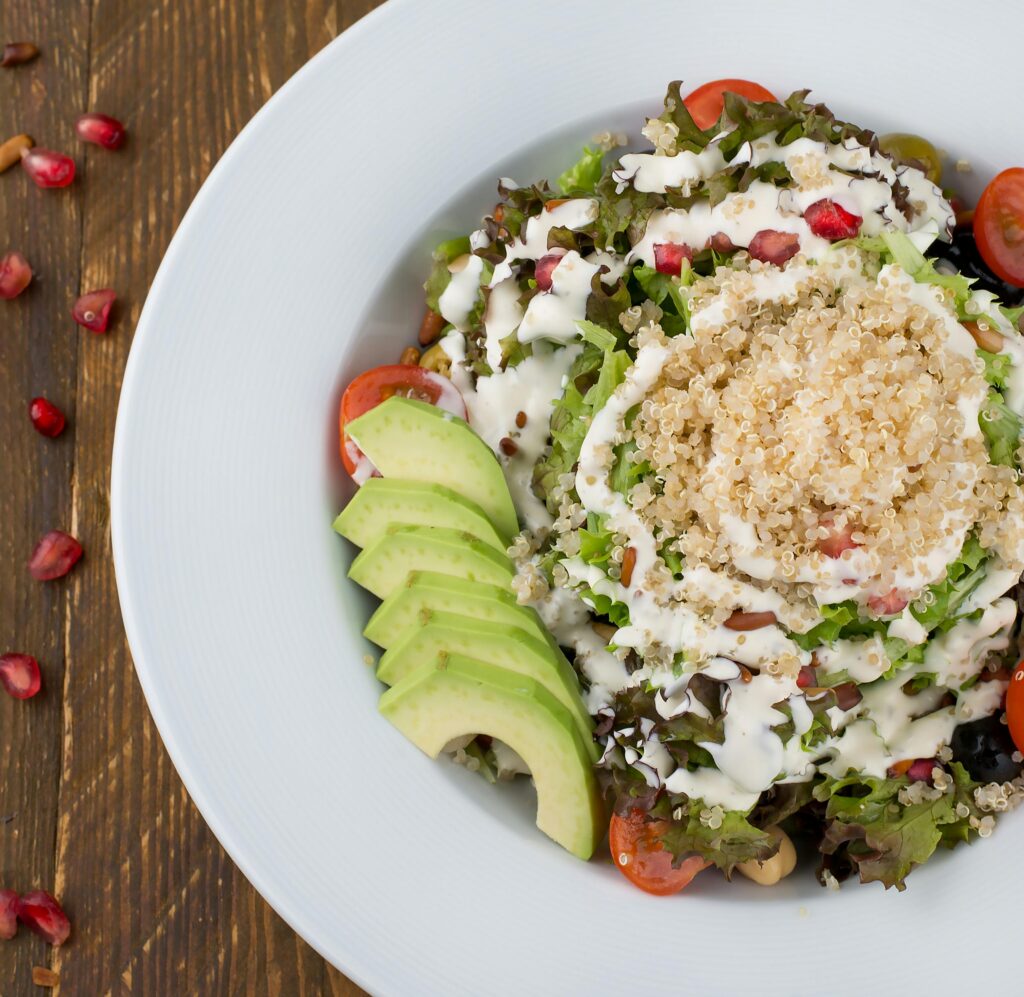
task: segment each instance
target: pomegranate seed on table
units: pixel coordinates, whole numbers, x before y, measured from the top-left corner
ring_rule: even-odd
[[[112,289],[102,289],[85,294],[76,301],[72,310],[72,316],[78,324],[95,332],[102,333],[107,332],[110,312],[117,295]]]
[[[552,284],[552,275],[554,270],[558,265],[565,254],[565,250],[560,251],[552,251],[538,259],[535,268],[535,278],[539,289],[544,292],[550,291]]]
[[[21,162],[23,167],[39,188],[45,189],[66,187],[73,181],[75,174],[75,162],[71,157],[48,149],[32,148],[22,152]]]
[[[45,891],[38,890],[23,894],[17,903],[17,916],[20,921],[50,944],[58,947],[65,942],[70,934],[71,926],[68,917],[55,898]]]
[[[9,695],[16,699],[26,700],[35,696],[41,690],[41,674],[37,660],[30,655],[12,652],[0,656],[0,684]]]
[[[0,58],[0,66],[7,68],[25,64],[39,55],[39,48],[31,42],[13,42],[4,45],[2,58]]]
[[[655,268],[657,272],[674,276],[680,276],[683,261],[692,262],[694,252],[690,246],[680,243],[662,243],[653,245],[655,261]]]
[[[0,892],[0,940],[11,940],[17,932],[17,915],[18,895],[15,891],[3,888]]]
[[[30,403],[29,414],[33,427],[42,435],[53,438],[58,436],[65,429],[66,419],[62,411],[55,405],[44,397],[37,397]]]
[[[780,267],[799,251],[799,239],[797,234],[768,229],[759,231],[755,234],[747,248],[750,256],[754,259],[775,265]]]
[[[94,113],[82,114],[77,120],[75,128],[80,139],[86,142],[98,145],[110,150],[116,150],[123,144],[126,134],[125,128],[121,122],[114,118],[104,114]]]
[[[50,531],[39,541],[28,563],[29,572],[36,581],[48,581],[60,578],[67,574],[83,555],[84,550],[76,539],[61,531]]]
[[[0,259],[0,299],[11,300],[21,294],[32,280],[33,272],[28,262],[20,252],[10,251]]]
[[[804,218],[813,234],[831,241],[853,238],[857,235],[863,221],[862,217],[849,212],[840,205],[830,199],[822,199],[810,205],[804,212]]]

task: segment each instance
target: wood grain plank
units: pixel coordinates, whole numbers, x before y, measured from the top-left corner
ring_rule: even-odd
[[[206,175],[233,137],[268,97],[333,35],[376,4],[312,0],[284,4],[264,0],[92,0],[89,107],[126,120],[131,139],[116,155],[90,148],[86,156],[88,192],[83,202],[82,289],[115,286],[121,297],[118,320],[107,338],[79,340],[74,484],[71,501],[75,519],[96,550],[82,569],[70,603],[56,850],[56,883],[76,908],[76,939],[53,960],[67,994],[361,994],[360,990],[328,966],[273,913],[231,863],[193,808],[158,739],[133,672],[119,614],[109,546],[109,458],[122,373],[142,302],[171,235]]]
[[[0,177],[0,256],[9,249],[21,250],[35,268],[36,280],[18,300],[0,303],[0,541],[0,653],[17,649],[38,657],[43,671],[44,691],[32,701],[18,702],[0,693],[0,885],[24,891],[37,888],[54,890],[54,847],[60,767],[66,602],[83,584],[79,574],[45,585],[30,580],[24,565],[37,539],[50,528],[73,529],[70,499],[76,438],[76,371],[79,331],[68,315],[79,284],[82,188],[77,182],[68,190],[40,191],[17,166]],[[33,63],[14,69],[0,69],[0,141],[22,131],[32,134],[38,143],[78,155],[72,122],[86,92],[88,67],[88,3],[62,3],[57,0],[5,0],[0,6],[0,41],[35,40],[44,51]],[[50,952],[40,940],[24,931],[0,953],[0,994],[29,992],[32,965],[47,965]],[[30,398],[43,394],[66,410],[71,424],[62,437],[53,441],[35,434],[26,415]]]

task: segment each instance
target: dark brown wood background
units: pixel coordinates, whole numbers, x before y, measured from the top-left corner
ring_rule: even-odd
[[[0,141],[26,131],[38,144],[73,154],[80,173],[67,191],[39,191],[18,166],[0,177],[0,253],[20,249],[35,268],[36,280],[20,299],[0,303],[0,651],[21,650],[40,659],[45,689],[36,699],[19,703],[0,693],[0,888],[49,890],[62,900],[73,922],[72,940],[56,951],[23,929],[15,941],[0,943],[0,996],[43,993],[31,983],[32,966],[51,966],[60,976],[61,995],[353,994],[362,993],[299,939],[268,907],[229,860],[195,810],[164,751],[136,680],[119,613],[109,538],[109,462],[122,374],[141,307],[167,244],[204,178],[243,125],[305,61],[380,1],[376,0],[0,0],[0,42],[31,39],[43,50],[40,58],[18,69],[0,69]],[[24,563],[40,535],[57,527],[77,535],[87,556],[68,579],[43,585],[30,580]],[[80,292],[113,286],[119,297],[111,332],[102,337],[76,327],[68,313]],[[73,132],[75,116],[87,110],[106,112],[126,122],[130,140],[118,153],[81,144]],[[35,434],[26,415],[30,398],[45,394],[68,413],[69,429],[56,441]]]

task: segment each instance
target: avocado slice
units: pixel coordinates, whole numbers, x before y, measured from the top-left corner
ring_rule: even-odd
[[[380,658],[376,676],[387,685],[394,685],[425,662],[435,661],[440,652],[457,653],[525,675],[542,684],[572,715],[584,740],[591,748],[592,761],[597,761],[597,747],[592,738],[593,722],[582,700],[577,675],[560,650],[538,639],[516,626],[440,611],[423,611],[419,623],[408,626],[397,642]]]
[[[364,636],[383,648],[390,648],[405,630],[419,621],[423,611],[442,611],[460,614],[482,620],[505,623],[521,628],[542,641],[552,641],[551,637],[534,609],[520,605],[509,588],[474,582],[432,571],[411,571],[402,586],[391,593],[376,610],[364,630]]]
[[[500,464],[492,451],[465,421],[435,406],[399,396],[393,396],[346,425],[345,432],[385,477],[439,484],[454,489],[480,507],[503,539],[509,539],[519,531],[517,515]]]
[[[420,666],[383,694],[378,709],[394,726],[426,754],[435,758],[449,741],[464,734],[485,734],[504,742],[522,758],[532,773],[537,793],[537,826],[560,845],[584,860],[590,858],[604,831],[604,817],[589,754],[571,715],[541,684],[523,675],[457,654],[441,654],[436,662]]]
[[[509,545],[500,537],[481,509],[469,500],[446,487],[435,484],[377,477],[368,479],[355,494],[333,524],[335,530],[358,546],[365,548],[381,537],[389,525],[421,525],[447,527],[468,533],[504,554]]]
[[[393,526],[378,540],[359,554],[350,566],[349,577],[382,599],[401,586],[412,569],[436,570],[475,582],[481,582],[509,588],[515,572],[510,558],[470,534],[441,527],[425,526]]]

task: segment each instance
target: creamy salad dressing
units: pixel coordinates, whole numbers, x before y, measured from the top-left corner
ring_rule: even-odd
[[[701,250],[715,233],[725,234],[735,246],[747,247],[759,231],[771,230],[796,234],[802,253],[817,259],[829,254],[831,243],[813,233],[802,213],[815,202],[828,198],[862,219],[861,234],[874,235],[889,230],[920,232],[931,238],[948,230],[955,216],[939,189],[917,170],[895,165],[886,156],[872,152],[852,138],[840,146],[803,138],[781,147],[773,135],[743,146],[732,163],[748,162],[755,168],[769,162],[784,162],[797,186],[783,189],[756,179],[745,192],[730,193],[712,209],[708,202],[699,202],[688,210],[666,209],[652,213],[643,239],[635,246],[628,260],[642,260],[647,266],[655,266],[654,245],[661,243],[682,243]],[[685,194],[692,186],[729,166],[715,141],[700,153],[683,151],[671,156],[644,153],[623,155],[616,176],[621,190],[630,185],[640,192],[663,193],[670,188],[681,188]],[[897,206],[892,185],[897,181],[907,188],[914,219],[910,222]],[[872,175],[851,176],[841,171],[858,171]]]
[[[718,525],[731,544],[733,564],[751,583],[699,566],[684,568],[681,579],[667,578],[656,540],[647,523],[609,483],[609,449],[621,441],[625,416],[655,384],[669,356],[665,346],[646,342],[619,388],[594,416],[581,448],[574,484],[584,510],[606,517],[606,528],[622,536],[637,558],[628,588],[577,556],[562,560],[570,587],[556,587],[530,601],[561,645],[574,648],[592,715],[608,710],[615,693],[644,682],[656,688],[655,709],[666,719],[689,712],[710,720],[708,709],[687,688],[695,671],[721,681],[726,706],[723,744],[703,743],[718,768],[679,769],[647,721],[638,728],[614,729],[604,747],[618,743],[649,784],[735,810],[748,810],[772,783],[805,781],[819,771],[838,777],[852,770],[884,777],[896,760],[931,756],[948,741],[955,725],[999,710],[999,684],[982,682],[958,692],[955,706],[938,708],[948,683],[957,688],[978,674],[990,654],[1006,649],[1016,610],[1012,600],[998,598],[1017,581],[1015,573],[990,562],[987,577],[962,607],[962,615],[982,610],[978,620],[963,620],[929,642],[923,663],[903,668],[897,681],[881,680],[891,665],[880,635],[819,648],[813,661],[822,677],[842,675],[864,686],[864,700],[848,711],[834,706],[826,713],[835,733],[807,751],[800,742],[815,720],[808,701],[822,693],[800,690],[792,674],[771,674],[766,668],[784,657],[809,666],[813,657],[787,636],[787,629],[805,631],[820,621],[788,604],[783,594],[759,584],[780,580],[779,564],[763,555],[754,524],[725,514]],[[713,208],[701,200],[688,210],[665,209],[652,213],[643,236],[624,259],[611,251],[565,252],[551,272],[551,290],[534,295],[523,312],[514,266],[549,255],[548,239],[553,228],[580,229],[594,220],[599,206],[592,198],[569,199],[529,219],[493,272],[484,315],[484,350],[492,375],[473,379],[466,367],[466,339],[457,331],[441,342],[453,362],[452,378],[467,402],[471,424],[498,456],[528,532],[544,534],[553,519],[532,490],[532,470],[547,448],[550,415],[582,346],[577,341],[595,275],[612,287],[634,261],[654,266],[656,244],[682,243],[699,250],[718,232],[742,248],[760,231],[769,229],[797,234],[801,252],[839,273],[856,265],[853,250],[836,248],[811,232],[802,212],[825,197],[862,218],[865,236],[891,230],[908,232],[922,250],[953,221],[952,210],[928,179],[849,140],[839,147],[803,138],[781,148],[771,136],[746,145],[733,162],[785,162],[797,185],[789,190],[755,180],[745,192],[730,194]],[[700,153],[623,155],[615,179],[645,193],[692,186],[726,166],[716,142]],[[581,587],[626,605],[631,623],[615,632],[614,645],[643,651],[653,646],[684,655],[684,674],[646,664],[632,673],[593,628]],[[854,549],[841,558],[821,557],[797,579],[811,586],[818,606],[869,595],[866,555]],[[940,289],[917,283],[891,265],[879,273],[878,282],[897,282],[907,297],[941,319],[949,351],[974,359],[975,342],[945,306]],[[947,539],[900,570],[898,586],[912,592],[943,578],[973,524],[950,521]],[[466,266],[454,274],[439,303],[442,316],[460,330],[479,300],[483,260],[472,256]],[[753,301],[794,301],[809,266],[799,261],[749,274],[747,293]],[[741,633],[702,618],[688,605],[697,590],[742,612],[773,612],[780,623]],[[1013,368],[1006,400],[1024,414],[1024,342],[999,315]],[[888,634],[918,646],[929,638],[908,607],[889,623]],[[958,399],[965,439],[978,434],[984,393]],[[692,312],[693,330],[720,326],[727,317],[719,298]],[[514,334],[535,351],[516,366],[503,370],[502,342]],[[908,696],[901,687],[909,678],[932,674],[940,684]],[[892,185],[897,179],[910,191],[911,219],[896,207]],[[774,729],[787,720],[791,715],[794,733],[785,744]],[[960,467],[965,490],[975,485],[971,466]],[[704,469],[709,482],[721,471],[714,458]],[[977,297],[978,312],[997,313],[990,301]],[[501,451],[507,437],[519,447],[511,458]],[[850,176],[842,170],[864,171],[874,176]],[[740,664],[762,670],[741,675]]]
[[[460,258],[461,264],[456,270],[455,262],[449,268],[452,272],[451,279],[438,301],[439,312],[445,320],[461,330],[465,329],[468,318],[476,304],[480,294],[480,279],[484,269],[485,262],[482,257],[471,254]]]

